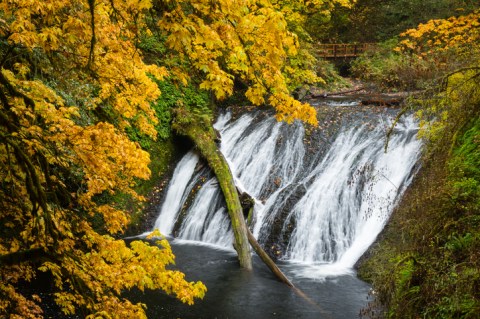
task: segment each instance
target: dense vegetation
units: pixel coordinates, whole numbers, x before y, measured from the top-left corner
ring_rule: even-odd
[[[334,5],[329,11],[310,15],[307,25],[307,30],[319,41],[324,43],[373,42],[383,42],[396,37],[401,33],[431,19],[444,19],[454,16],[467,14],[478,8],[478,1],[474,0],[426,0],[422,1],[416,0],[356,0],[353,6],[342,6]]]
[[[480,222],[480,10],[469,14],[443,19],[431,20],[403,33],[395,51],[390,51],[383,62],[378,55],[360,59],[355,67],[362,67],[367,78],[386,88],[406,88],[423,89],[407,102],[406,109],[415,111],[421,121],[420,135],[425,141],[426,148],[420,172],[392,217],[391,221],[378,242],[370,251],[369,256],[360,266],[360,275],[373,283],[376,299],[364,313],[371,317],[404,318],[478,318],[480,314]],[[400,70],[409,75],[402,78]]]

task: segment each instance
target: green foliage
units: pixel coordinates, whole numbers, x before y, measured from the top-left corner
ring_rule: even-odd
[[[326,91],[337,91],[341,88],[347,87],[349,83],[345,78],[341,77],[333,64],[327,60],[319,59],[317,63],[316,71],[319,77],[323,79],[324,83],[319,86],[323,87]]]
[[[357,0],[351,9],[337,5],[328,17],[321,19],[315,16],[310,25],[320,26],[314,34],[318,40],[325,42],[335,41],[336,42],[382,42],[394,37],[410,28],[416,27],[419,23],[423,23],[431,19],[437,19],[446,18],[454,14],[465,14],[471,12],[478,7],[478,1],[474,0]]]
[[[461,140],[461,146],[457,148],[452,159],[449,163],[449,169],[452,175],[451,188],[451,196],[452,200],[459,209],[473,211],[480,211],[480,119],[464,134]]]
[[[473,143],[480,129],[480,120],[478,119],[460,134],[456,145],[450,155],[447,150],[451,146],[447,143],[439,147],[425,159],[424,168],[407,193],[378,244],[372,250],[371,258],[363,262],[359,274],[373,283],[374,288],[378,293],[376,301],[386,307],[386,312],[379,315],[389,318],[478,318],[480,314],[480,210],[478,205],[480,197],[478,190],[480,179],[478,167],[478,144]]]
[[[152,63],[153,62],[157,64],[163,64],[162,56],[167,52],[167,47],[166,49],[165,42],[166,38],[161,36],[161,34],[157,33],[149,33],[143,32],[140,36],[140,40],[137,45],[140,50],[145,53],[147,58],[153,59]]]
[[[477,104],[470,106],[478,111],[474,114],[463,99],[462,109],[456,109],[455,117],[450,113],[450,120],[458,124],[462,121],[465,125],[463,130],[459,131],[447,125],[434,133],[443,135],[435,137],[435,146],[425,159],[423,171],[407,193],[399,208],[394,214],[381,242],[374,249],[373,257],[363,264],[360,274],[372,281],[379,294],[377,301],[388,307],[387,318],[402,318],[418,316],[428,318],[478,318],[480,314],[480,255],[480,149],[479,144],[480,122]],[[476,120],[470,121],[466,114],[471,116]],[[452,138],[455,142],[451,151]]]
[[[177,85],[170,81],[160,81],[158,84],[163,93],[164,97],[158,100],[156,108],[169,109],[173,112],[174,123],[184,125],[188,125],[195,122],[202,123],[207,127],[212,123],[213,117],[213,110],[211,109],[209,93],[203,90],[197,88],[193,85],[184,86],[182,85]]]
[[[316,41],[319,41],[323,43],[331,43],[355,41],[357,40],[349,36],[353,34],[350,21],[352,12],[355,10],[355,4],[351,7],[338,4],[333,4],[331,11],[320,11],[313,14],[309,15],[306,24],[306,29]]]
[[[417,115],[420,119],[420,136],[426,141],[426,148],[420,173],[402,200],[380,242],[372,251],[372,258],[364,262],[360,273],[373,282],[374,288],[378,293],[377,302],[387,309],[384,315],[388,318],[480,318],[480,111],[480,56],[477,45],[468,44],[470,56],[457,59],[456,52],[464,52],[465,46],[456,38],[448,38],[453,32],[449,28],[438,30],[447,37],[446,43],[455,45],[444,55],[446,68],[434,64],[428,55],[417,55],[418,61],[426,60],[439,76],[440,82],[430,81],[431,90],[426,91],[410,102],[410,107],[417,110]],[[409,32],[412,37],[422,43],[422,28]],[[429,52],[430,48],[421,46],[421,52]],[[413,259],[402,259],[410,255]]]
[[[467,233],[464,235],[458,235],[454,233],[448,236],[448,240],[444,247],[452,252],[458,252],[462,250],[467,249],[471,246],[475,239],[472,235],[471,233]]]
[[[410,90],[424,88],[426,81],[435,76],[427,61],[415,59],[409,56],[399,53],[394,50],[398,44],[398,40],[395,38],[379,44],[378,48],[371,52],[367,52],[352,62],[351,67],[352,75],[360,79],[365,82],[370,83],[384,90]]]
[[[177,121],[181,121],[185,123],[190,123],[193,121],[192,114],[203,122],[210,123],[213,117],[213,112],[210,108],[209,103],[209,96],[207,92],[196,88],[193,84],[185,85],[177,84],[168,79],[160,81],[154,79],[162,93],[160,97],[150,105],[155,111],[158,122],[155,126],[158,137],[164,140],[171,136],[171,125],[173,114],[181,113],[182,115],[177,116]],[[131,140],[138,142],[144,149],[149,150],[155,142],[152,138],[144,134],[134,127],[129,127],[126,129]],[[185,108],[189,111],[183,114],[181,110]]]

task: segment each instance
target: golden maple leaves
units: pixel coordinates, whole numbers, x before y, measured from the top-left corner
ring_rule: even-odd
[[[468,47],[477,47],[480,37],[480,12],[478,10],[470,14],[463,16],[453,17],[446,19],[435,19],[419,25],[417,28],[408,30],[400,35],[405,38],[400,43],[398,50],[411,51],[422,57],[426,57],[434,53],[440,53],[454,49],[458,55],[458,48],[463,47],[468,49]]]
[[[316,125],[315,109],[289,96],[290,77],[301,76],[311,82],[316,80],[314,73],[291,64],[299,48],[297,37],[288,29],[286,17],[267,0],[221,0],[214,2],[201,0],[165,2],[155,31],[164,34],[167,47],[178,55],[163,66],[145,64],[137,45],[140,33],[151,34],[145,15],[152,7],[151,0],[2,0],[0,4],[0,148],[0,277],[0,312],[35,318],[42,316],[37,297],[28,300],[14,288],[20,280],[30,280],[37,270],[50,272],[56,287],[55,299],[65,313],[73,313],[79,306],[103,317],[139,318],[145,316],[144,306],[119,298],[123,288],[162,289],[189,304],[205,295],[206,287],[201,283],[187,282],[182,273],[165,268],[175,260],[170,247],[164,239],[157,246],[142,242],[126,243],[111,237],[125,230],[130,217],[113,203],[98,201],[102,195],[120,192],[141,200],[132,188],[137,180],[149,178],[149,155],[128,137],[125,129],[133,125],[142,133],[155,137],[157,119],[151,105],[161,94],[152,77],[161,80],[170,74],[185,84],[195,76],[200,88],[213,92],[219,100],[233,94],[235,79],[249,85],[245,95],[255,106],[269,102],[276,110],[278,119],[290,122],[297,118]],[[99,218],[103,227],[93,226]]]
[[[211,4],[204,1],[177,1],[174,9],[164,11],[159,22],[159,27],[168,34],[166,43],[196,69],[202,78],[200,88],[212,91],[219,100],[233,94],[234,79],[237,78],[249,85],[245,96],[254,104],[259,105],[269,102],[280,114],[279,118],[289,121],[299,119],[311,124],[316,124],[315,111],[310,105],[296,102],[289,95],[286,67],[290,58],[296,55],[298,46],[296,36],[288,30],[284,15],[273,7],[269,1],[239,0],[239,1],[223,0]],[[182,7],[194,7],[194,13],[187,13]],[[313,82],[316,77],[311,73],[305,73]]]
[[[100,91],[91,107],[95,107],[106,101],[112,104],[118,113],[127,119],[134,119],[139,129],[148,134],[155,135],[153,127],[156,119],[149,103],[155,100],[160,93],[157,87],[147,73],[161,79],[168,74],[164,68],[153,65],[145,65],[135,45],[138,30],[144,27],[143,21],[136,16],[143,10],[148,9],[151,5],[150,1],[94,1],[94,16],[89,15],[88,1],[77,1],[73,3],[69,1],[18,1],[3,1],[1,9],[13,20],[7,31],[9,43],[22,46],[31,50],[39,47],[43,51],[62,57],[72,64],[70,68],[87,66],[96,74]],[[95,21],[95,29],[91,28],[90,21]],[[92,49],[91,40],[94,35],[95,41]]]
[[[431,70],[439,73],[438,78],[442,80],[440,93],[434,98],[422,102],[422,108],[416,113],[420,119],[420,135],[427,138],[434,143],[446,136],[445,132],[452,134],[458,130],[465,121],[464,117],[473,116],[473,110],[480,100],[478,80],[480,65],[480,9],[469,14],[451,17],[446,19],[434,19],[420,25],[416,28],[408,30],[401,35],[403,39],[396,50],[411,54],[413,58],[425,62]]]
[[[31,279],[37,268],[52,275],[56,288],[55,299],[65,313],[72,313],[80,306],[93,313],[103,312],[124,318],[145,316],[143,306],[119,298],[121,290],[133,287],[166,290],[188,304],[205,294],[204,284],[187,282],[181,273],[165,269],[166,265],[173,262],[173,255],[169,246],[164,242],[159,246],[133,242],[129,245],[106,234],[102,235],[92,225],[94,219],[100,217],[108,234],[116,234],[124,231],[128,223],[128,215],[110,203],[98,204],[96,197],[103,194],[120,192],[139,198],[132,187],[138,179],[149,178],[149,155],[127,137],[124,128],[133,124],[142,132],[154,137],[156,117],[150,105],[161,93],[151,76],[161,79],[167,74],[165,68],[145,64],[135,45],[137,30],[144,27],[142,15],[151,5],[150,1],[49,1],[7,0],[0,3],[0,62],[0,176],[2,180],[0,187],[0,266],[0,316],[6,313],[24,317],[38,318],[41,314],[35,300],[28,300],[15,290],[18,281]]]

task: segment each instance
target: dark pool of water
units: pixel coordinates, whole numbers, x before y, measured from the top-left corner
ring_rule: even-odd
[[[192,281],[201,280],[208,288],[207,294],[203,300],[199,300],[192,306],[184,305],[179,301],[158,291],[134,292],[129,292],[128,296],[132,301],[146,303],[148,318],[214,319],[275,318],[301,318],[316,319],[320,318],[347,319],[358,318],[360,309],[367,304],[367,296],[370,286],[353,275],[346,275],[322,279],[311,279],[294,277],[295,267],[288,265],[286,273],[295,285],[307,296],[309,300],[301,296],[292,289],[277,280],[266,266],[255,255],[254,262],[254,268],[252,272],[243,270],[239,268],[236,256],[233,252],[219,250],[206,246],[172,243],[172,248],[176,256],[177,267],[186,274],[187,280]]]

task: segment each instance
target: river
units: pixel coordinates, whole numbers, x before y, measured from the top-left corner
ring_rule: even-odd
[[[208,290],[204,300],[199,300],[192,306],[186,305],[160,291],[132,292],[128,294],[132,301],[146,303],[148,318],[183,319],[242,319],[249,318],[253,319],[278,318],[290,319],[297,318],[313,319],[326,318],[349,319],[358,317],[360,309],[366,305],[369,289],[369,285],[358,279],[354,273],[318,279],[306,278],[294,275],[299,271],[306,271],[302,266],[286,262],[279,262],[280,267],[298,288],[309,298],[305,299],[288,286],[278,281],[260,259],[254,256],[254,270],[251,272],[240,269],[234,252],[196,243],[179,242],[173,242],[172,248],[175,254],[178,268],[184,271],[188,280],[200,280],[207,286]]]

